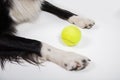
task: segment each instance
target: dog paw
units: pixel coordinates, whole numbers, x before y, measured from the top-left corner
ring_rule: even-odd
[[[69,22],[78,26],[81,28],[86,29],[88,29],[93,28],[91,27],[95,25],[95,22],[89,19],[84,18],[77,16],[73,16],[69,18],[68,21]]]
[[[61,62],[61,66],[67,70],[72,71],[76,71],[81,70],[87,67],[87,66],[91,60],[86,57],[73,53],[68,53],[67,55],[62,58]]]

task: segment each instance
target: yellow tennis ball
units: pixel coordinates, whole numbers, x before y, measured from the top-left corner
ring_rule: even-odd
[[[73,25],[68,25],[70,26],[65,27],[62,32],[61,37],[62,41],[67,45],[70,46],[74,46],[78,44],[81,39],[81,32],[79,28],[77,26]]]

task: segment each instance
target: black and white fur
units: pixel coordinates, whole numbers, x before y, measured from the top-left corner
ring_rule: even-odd
[[[0,0],[0,64],[2,68],[4,68],[5,62],[8,61],[12,62],[14,61],[18,63],[19,63],[23,62],[20,60],[24,60],[32,64],[36,65],[40,64],[40,60],[42,59],[50,61],[55,63],[59,65],[67,70],[80,70],[85,68],[88,64],[90,60],[90,59],[81,55],[79,55],[73,52],[69,52],[57,49],[47,44],[36,40],[28,39],[16,36],[15,33],[15,26],[17,26],[19,24],[32,21],[37,18],[41,11],[45,11],[53,14],[57,16],[62,19],[66,20],[71,23],[77,25],[81,28],[91,28],[94,24],[94,22],[88,19],[86,19],[73,13],[63,9],[61,9],[44,0]]]

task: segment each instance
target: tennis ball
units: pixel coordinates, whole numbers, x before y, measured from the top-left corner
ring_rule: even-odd
[[[62,38],[63,43],[69,46],[74,46],[78,44],[81,39],[81,32],[79,28],[77,26],[73,25],[68,25],[70,26],[66,26],[63,30],[61,36],[61,40]]]

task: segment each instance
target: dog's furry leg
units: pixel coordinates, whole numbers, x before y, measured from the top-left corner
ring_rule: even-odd
[[[41,9],[44,11],[46,11],[55,15],[65,20],[66,20],[72,16],[77,14],[72,13],[68,11],[57,7],[46,1],[45,0],[42,4]]]
[[[51,46],[44,43],[42,43],[41,55],[44,56],[42,57],[49,61],[53,62],[59,65],[67,70],[72,70],[70,71],[75,70],[81,70],[85,68],[88,64],[90,62],[90,58],[89,60],[88,58],[81,55],[76,54],[76,53],[64,51],[59,49],[57,49]]]
[[[10,61],[10,62],[14,61],[19,63],[20,61],[21,63],[21,59],[23,59],[28,62],[32,64],[36,64],[35,65],[39,64],[39,57],[41,57],[40,50],[42,46],[41,42],[34,40],[32,40],[24,38],[18,37],[13,35],[9,35],[5,34],[6,35],[0,35],[0,63],[2,68],[4,68],[4,64],[6,61]]]
[[[13,62],[14,61],[20,63],[22,59],[32,64],[36,65],[40,64],[40,58],[41,58],[45,60],[51,61],[55,63],[68,70],[80,70],[85,68],[88,64],[90,60],[89,59],[85,57],[72,52],[69,52],[57,49],[51,46],[44,43],[39,42],[39,41],[27,39],[25,38],[18,37],[14,35],[0,35],[0,59],[1,67],[4,68],[4,63],[7,61]]]
[[[94,21],[91,20],[83,17],[79,16],[78,15],[71,12],[57,7],[46,1],[44,1],[41,8],[43,11],[46,11],[55,15],[63,19],[68,21],[69,22],[78,26],[81,28],[85,28],[89,29],[90,28],[95,24]]]

